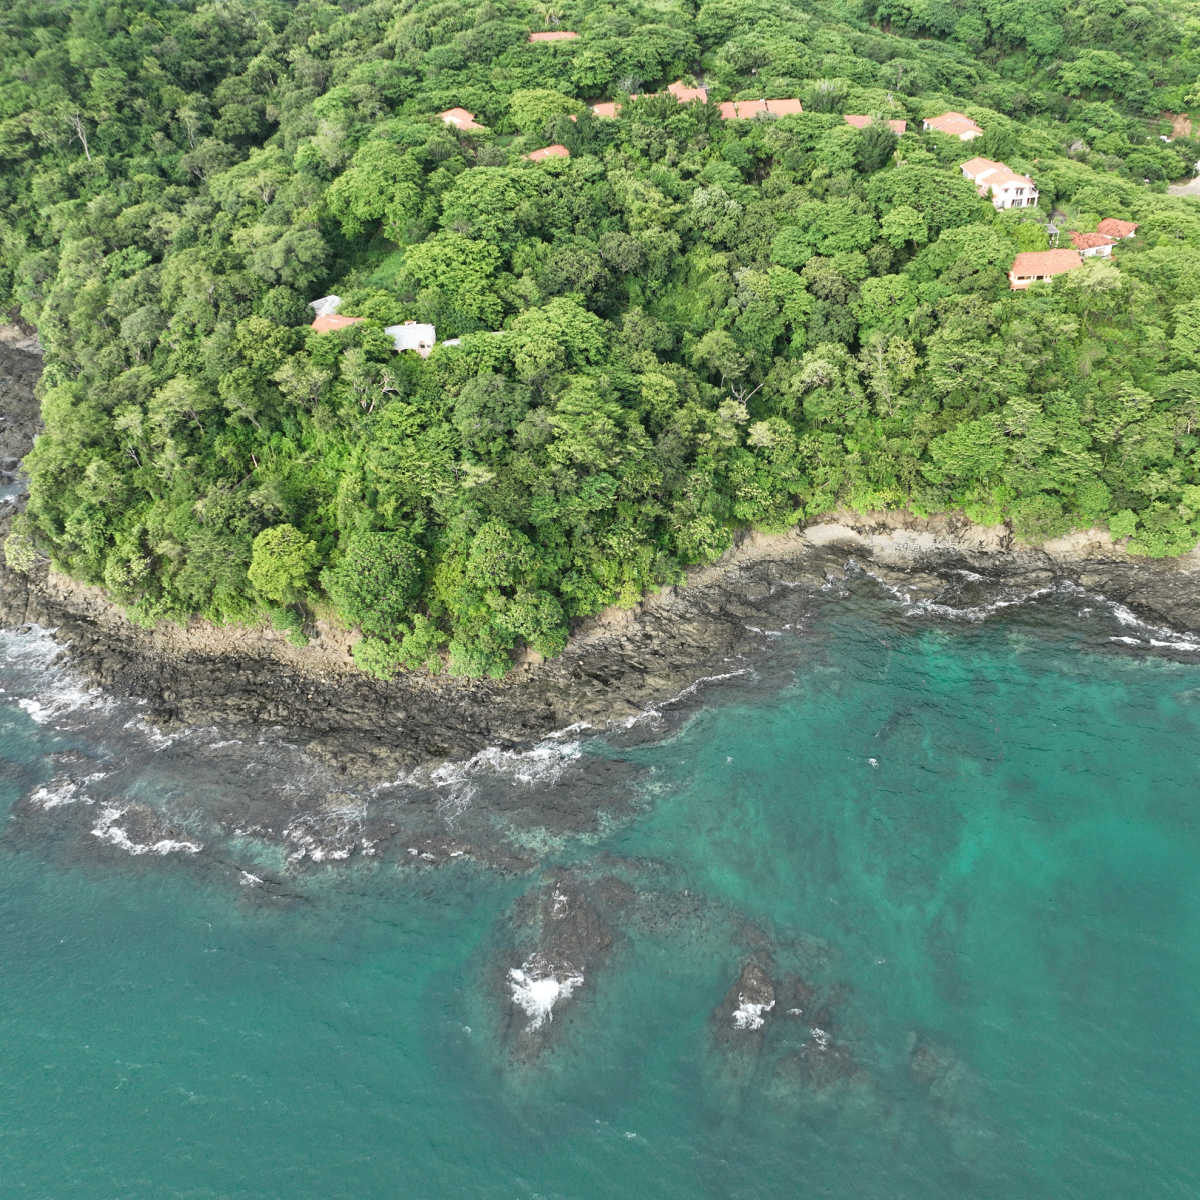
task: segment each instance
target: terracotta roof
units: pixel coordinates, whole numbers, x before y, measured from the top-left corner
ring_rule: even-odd
[[[1028,176],[1017,173],[1003,163],[980,157],[975,157],[960,165],[964,176],[985,188],[999,188],[1013,184],[1019,184],[1036,187],[1033,180]]]
[[[578,39],[580,35],[573,31],[544,31],[540,32],[531,32],[528,39],[530,43],[563,41]]]
[[[1135,223],[1113,218],[1105,218],[1098,223],[1097,232],[1108,235],[1117,239],[1121,239],[1132,236],[1139,226]]]
[[[620,104],[613,102],[601,102],[591,106],[592,113],[597,117],[611,119],[616,118],[621,108]]]
[[[318,315],[310,326],[313,330],[319,333],[334,331],[364,321],[365,318],[340,315],[333,313]]]
[[[1041,276],[1055,276],[1071,270],[1083,264],[1077,250],[1055,249],[1046,251],[1024,252],[1017,254],[1010,270],[1010,277],[1026,279]]]
[[[982,130],[976,123],[964,114],[958,112],[950,111],[928,119],[923,122],[925,128],[954,136],[960,136],[965,133],[981,134]]]
[[[846,122],[858,129],[863,129],[872,123],[873,118],[867,115],[857,114],[848,114],[844,116]],[[886,122],[893,133],[902,134],[906,131],[907,122],[902,119],[890,119]]]
[[[474,114],[460,107],[456,107],[444,111],[438,114],[441,120],[447,124],[466,130],[476,130],[485,128],[474,120]]]
[[[527,160],[536,162],[551,158],[570,158],[570,153],[566,146],[559,144],[554,144],[537,150],[523,156]]]
[[[797,99],[785,99],[767,100],[758,100],[736,101],[725,102],[719,105],[719,114],[722,120],[739,119],[748,119],[764,114],[776,116],[795,115],[803,112],[801,101]]]
[[[707,102],[707,90],[703,87],[691,88],[686,86],[679,80],[668,85],[667,92],[672,95],[681,103],[688,103],[696,101]]]
[[[1117,239],[1111,236],[1097,232],[1090,233],[1071,232],[1070,237],[1073,245],[1080,251],[1087,249],[1108,245],[1113,245]]]

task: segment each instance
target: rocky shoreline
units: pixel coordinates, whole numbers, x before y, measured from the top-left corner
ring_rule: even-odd
[[[760,632],[777,611],[780,588],[820,590],[856,563],[916,604],[987,604],[998,595],[1073,584],[1127,606],[1148,622],[1177,630],[1200,629],[1200,554],[1159,561],[1130,558],[1102,530],[1078,534],[1038,547],[1016,545],[1004,527],[981,528],[954,514],[922,519],[906,514],[844,514],[780,535],[748,534],[718,564],[690,571],[685,582],[650,596],[633,609],[609,611],[580,625],[563,655],[551,661],[523,660],[505,680],[460,680],[407,674],[385,684],[354,671],[346,633],[322,626],[308,647],[296,648],[271,629],[220,629],[202,622],[147,630],[129,623],[98,589],[82,587],[42,566],[26,577],[7,570],[0,560],[0,625],[49,627],[69,650],[71,666],[96,687],[144,702],[149,720],[164,725],[280,726],[309,751],[345,769],[380,776],[430,761],[467,758],[487,747],[519,748],[574,724],[600,729],[624,722],[682,692],[702,677],[722,674],[745,652],[762,644]],[[29,341],[10,336],[0,342],[0,470],[28,451],[38,421],[32,389],[39,365]],[[15,506],[0,507],[0,540]]]

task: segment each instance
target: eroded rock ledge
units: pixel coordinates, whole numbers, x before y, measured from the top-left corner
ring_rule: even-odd
[[[1068,581],[1122,603],[1151,621],[1178,629],[1200,629],[1200,555],[1154,562],[1130,558],[1102,531],[1082,532],[1038,548],[1016,545],[1004,527],[982,528],[952,514],[923,520],[904,514],[841,514],[780,535],[747,534],[719,563],[691,571],[683,584],[656,593],[631,610],[612,610],[581,624],[561,658],[524,661],[503,681],[474,681],[407,675],[385,684],[354,671],[348,634],[326,627],[303,649],[269,629],[219,628],[203,622],[145,630],[129,622],[101,593],[41,567],[28,577],[0,568],[0,625],[36,624],[55,629],[77,668],[93,685],[146,701],[151,719],[163,723],[280,725],[319,755],[359,771],[387,771],[425,761],[467,757],[488,746],[515,747],[581,721],[598,729],[629,718],[675,695],[700,677],[728,671],[771,615],[773,598],[784,585],[819,590],[855,562],[914,600],[961,596],[967,571],[973,593],[986,601],[989,591],[1049,587]],[[27,452],[37,420],[32,388],[40,360],[10,342],[0,344],[4,420],[0,422],[0,460]],[[0,539],[13,507],[0,507]]]

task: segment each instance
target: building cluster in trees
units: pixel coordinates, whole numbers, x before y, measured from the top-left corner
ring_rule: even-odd
[[[1190,135],[1162,143],[1159,113],[1185,111],[1196,100],[1200,37],[1194,0],[1119,6],[1088,0],[771,4],[626,0],[561,9],[555,38],[529,37],[546,16],[511,0],[399,8],[390,0],[82,0],[70,5],[11,0],[0,13],[0,297],[40,333],[47,352],[41,394],[46,430],[28,460],[32,494],[6,548],[16,562],[35,544],[75,577],[102,585],[138,618],[273,619],[299,637],[312,613],[334,613],[364,633],[355,651],[363,668],[385,675],[403,666],[498,674],[520,647],[557,652],[573,619],[677,578],[683,565],[713,560],[742,526],[783,528],[836,507],[956,509],[1035,539],[1102,522],[1144,554],[1180,553],[1200,538],[1200,208],[1162,192],[1200,156]],[[1037,175],[1038,208],[995,208],[960,171],[966,137],[972,154]],[[1078,232],[1123,239],[1121,265],[1050,244],[1046,218]],[[1063,275],[1014,295],[1008,273],[1026,255],[1072,257]],[[722,120],[721,105],[753,108],[765,97],[795,97],[794,109],[769,119]],[[350,314],[326,333],[313,328],[309,298],[332,292],[344,299],[318,320]],[[428,355],[395,352],[405,321],[430,328]]]

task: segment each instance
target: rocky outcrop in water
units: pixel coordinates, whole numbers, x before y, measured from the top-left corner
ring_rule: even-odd
[[[634,901],[631,887],[616,878],[585,882],[565,873],[518,900],[511,916],[515,934],[509,955],[516,966],[503,961],[499,967],[504,1036],[515,1058],[530,1062],[543,1053],[572,1021],[572,1009],[582,988],[594,985],[593,978],[611,952],[615,936],[610,917]]]

